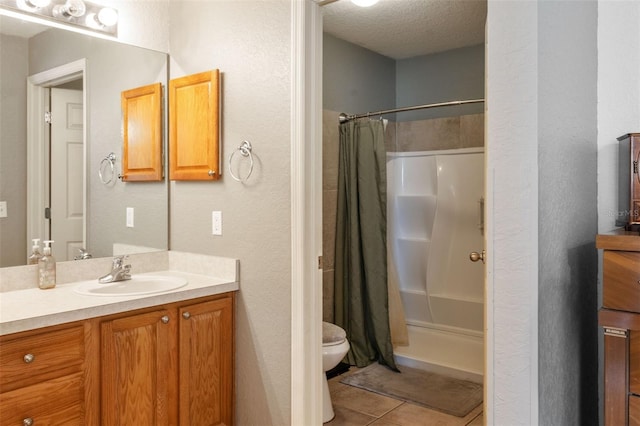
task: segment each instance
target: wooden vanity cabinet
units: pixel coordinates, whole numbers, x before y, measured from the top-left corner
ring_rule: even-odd
[[[103,425],[146,424],[161,425],[232,425],[233,414],[233,293],[166,305],[151,311],[133,312],[103,319],[100,324],[101,332],[101,417]]]
[[[86,425],[86,401],[89,390],[85,381],[91,360],[86,360],[85,339],[89,331],[85,324],[73,323],[60,326],[9,335],[0,337],[0,424],[5,425]]]
[[[233,425],[233,354],[234,350],[233,327],[234,292],[217,295],[95,318],[80,322],[0,337],[0,424],[5,425],[60,425]]]
[[[604,333],[604,424],[608,426],[631,425],[640,425],[640,236],[636,233],[621,231],[615,234],[598,235],[596,239],[596,247],[603,250],[603,306],[599,313],[599,323]]]
[[[176,363],[170,359],[175,352],[175,309],[160,309],[147,312],[130,314],[126,316],[103,320],[100,324],[101,340],[101,420],[103,425],[125,425],[132,424],[165,425],[176,424],[176,405],[170,402],[176,400],[175,396],[171,397],[170,392],[176,390]]]
[[[233,421],[233,307],[231,297],[199,303],[179,307],[179,385],[180,425],[186,426],[211,425],[231,425]]]

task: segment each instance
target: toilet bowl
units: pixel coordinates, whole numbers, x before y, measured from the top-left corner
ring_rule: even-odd
[[[348,340],[346,338],[346,332],[341,328],[331,323],[323,322],[323,348],[322,352],[323,362],[323,423],[330,421],[335,416],[329,391],[327,379],[325,373],[338,365],[339,362],[344,358],[350,347]]]

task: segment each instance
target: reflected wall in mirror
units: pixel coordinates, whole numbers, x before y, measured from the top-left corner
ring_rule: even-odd
[[[48,203],[59,199],[48,186],[39,194],[27,194],[28,182],[41,173],[54,182],[58,175],[48,164],[56,159],[45,158],[43,170],[28,170],[27,140],[29,118],[27,103],[27,81],[29,77],[81,60],[85,61],[84,79],[64,86],[69,90],[85,90],[85,116],[84,145],[75,143],[75,149],[64,149],[63,182],[59,185],[66,191],[81,188],[80,198],[72,197],[61,206],[65,218],[84,213],[83,238],[78,242],[76,237],[67,238],[71,243],[53,244],[56,260],[72,260],[78,246],[84,246],[94,258],[128,253],[168,249],[168,179],[157,182],[126,183],[116,178],[104,185],[98,174],[101,162],[111,152],[116,153],[115,174],[121,173],[122,151],[121,92],[137,87],[158,82],[165,88],[169,71],[167,54],[59,29],[41,26],[0,15],[0,201],[7,202],[7,217],[0,218],[0,267],[24,265],[31,247],[31,238],[50,239],[63,226],[56,220],[50,220],[50,229],[28,236],[29,198],[40,197]],[[133,209],[133,227],[127,226],[127,209]],[[49,156],[49,135],[44,151]],[[167,148],[163,123],[163,145]],[[52,211],[53,219],[60,215]],[[166,163],[162,165],[166,176]]]

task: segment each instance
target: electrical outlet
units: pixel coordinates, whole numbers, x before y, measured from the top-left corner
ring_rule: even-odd
[[[129,227],[133,228],[134,226],[134,208],[130,207],[127,207],[126,210],[126,226]]]
[[[8,217],[7,204],[7,202],[5,201],[0,201],[0,218],[4,218]]]
[[[222,235],[222,218],[221,211],[213,211],[212,214],[212,234],[215,235]]]

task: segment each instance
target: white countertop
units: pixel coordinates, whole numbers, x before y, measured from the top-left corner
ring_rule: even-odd
[[[138,275],[161,275],[182,277],[187,279],[187,285],[174,290],[155,294],[128,296],[94,296],[78,294],[72,289],[79,283],[71,283],[59,285],[52,289],[44,290],[33,288],[2,292],[0,294],[0,335],[2,335],[80,320],[191,299],[239,290],[239,283],[229,279],[172,270],[167,270]]]

